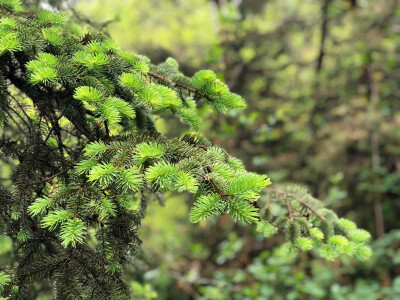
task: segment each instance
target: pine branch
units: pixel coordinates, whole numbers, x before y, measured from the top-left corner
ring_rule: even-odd
[[[323,215],[318,212],[311,206],[297,197],[294,197],[295,200],[299,202],[303,205],[305,206],[313,212],[316,216],[322,220],[325,220],[326,219]]]
[[[293,222],[293,218],[291,209],[287,195],[286,193],[284,196],[285,197],[286,203],[288,209],[291,222]]]
[[[148,72],[148,75],[155,78],[161,82],[167,82],[171,84],[173,86],[177,86],[182,88],[199,96],[202,98],[206,98],[207,100],[212,102],[213,100],[212,98],[206,95],[200,91],[191,87],[185,85],[181,83],[169,80],[168,78],[160,75],[153,72]]]

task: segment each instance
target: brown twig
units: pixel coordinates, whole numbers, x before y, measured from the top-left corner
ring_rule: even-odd
[[[71,166],[67,168],[60,172],[55,174],[50,177],[46,178],[44,178],[42,182],[46,182],[50,181],[55,178],[65,173],[70,170],[73,166]]]
[[[322,7],[322,18],[321,37],[320,44],[319,57],[318,55],[316,70],[318,74],[321,71],[322,67],[323,59],[325,55],[325,44],[326,38],[328,31],[328,20],[329,22],[328,15],[328,8],[331,1],[332,0],[325,0]]]
[[[285,196],[286,204],[289,212],[289,216],[292,223],[293,221],[293,217],[291,209],[288,198],[286,193],[284,193],[284,198]]]
[[[319,218],[323,220],[327,219],[324,216],[318,212],[311,206],[310,205],[299,198],[292,195],[293,199],[294,199],[306,207],[310,210]],[[282,191],[274,190],[275,193],[280,194],[284,196],[287,204],[288,205],[289,213],[291,220],[292,222],[293,220],[290,207],[288,203],[288,198],[287,193]]]
[[[323,220],[327,219],[324,217],[326,216],[324,216],[318,212],[311,206],[307,203],[300,199],[296,197],[292,197],[297,201],[301,203],[301,204],[305,206],[310,210],[318,217]]]
[[[148,75],[160,81],[166,81],[170,83],[174,86],[177,86],[187,90],[202,97],[203,98],[205,98],[210,101],[213,101],[212,98],[211,98],[200,91],[191,87],[185,85],[178,82],[169,80],[168,78],[161,75],[157,74],[153,72],[148,72]]]

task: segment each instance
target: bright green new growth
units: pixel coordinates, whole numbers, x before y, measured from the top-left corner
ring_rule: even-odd
[[[138,144],[136,148],[136,155],[139,165],[141,165],[149,159],[158,159],[162,157],[165,154],[163,148],[159,144],[151,142],[144,142],[139,144]]]
[[[145,141],[146,137],[137,133],[128,137],[122,142],[112,142],[108,145],[102,142],[93,142],[86,147],[85,154],[89,159],[81,162],[76,168],[79,174],[87,173],[90,182],[103,188],[110,187],[114,185],[125,192],[129,190],[137,191],[142,184],[146,182],[155,190],[166,191],[175,190],[179,192],[186,191],[195,194],[197,199],[191,213],[191,222],[197,222],[217,213],[230,213],[235,220],[253,223],[259,219],[259,209],[251,204],[259,195],[264,187],[270,184],[270,180],[264,176],[235,169],[227,164],[232,159],[221,148],[204,146],[198,147],[187,142],[193,137],[187,136],[182,139],[177,139],[169,141],[158,137],[155,142]],[[212,169],[218,169],[222,164],[229,173],[225,175],[213,172]],[[214,193],[209,193],[210,188]]]
[[[144,83],[140,75],[133,73],[124,73],[119,76],[119,83],[122,87],[138,91],[141,90],[144,84]]]
[[[228,194],[233,195],[251,200],[252,199],[256,200],[258,198],[259,194],[263,188],[271,183],[270,179],[265,176],[260,175],[252,173],[238,173],[228,186]]]
[[[83,65],[89,69],[93,69],[101,67],[108,64],[109,63],[109,59],[107,55],[103,53],[99,53],[86,51],[79,51],[74,54],[73,60],[78,63]]]
[[[117,178],[117,188],[121,190],[124,194],[130,191],[135,191],[133,192],[139,191],[141,187],[143,184],[143,179],[139,172],[139,170],[131,168],[131,169],[122,170],[118,173]]]
[[[311,250],[313,247],[313,240],[309,238],[305,237],[298,237],[297,239],[296,237],[294,244],[300,249],[304,251]]]
[[[69,211],[65,210],[56,210],[43,217],[41,221],[43,229],[44,228],[49,228],[49,230],[53,230],[61,223],[67,220],[71,217],[71,213]]]
[[[102,199],[98,201],[99,202],[93,205],[96,211],[99,215],[99,220],[104,221],[108,218],[110,217],[114,217],[116,214],[116,206],[110,199],[106,198],[102,198]]]
[[[107,148],[106,144],[101,141],[97,141],[99,142],[93,142],[86,146],[85,149],[85,156],[90,157],[99,156],[103,154],[106,150]]]
[[[0,55],[1,55],[7,52],[15,52],[22,49],[19,41],[13,38],[12,35],[8,35],[6,36],[2,36],[0,39]]]
[[[21,0],[0,0],[0,4],[11,11],[19,12],[23,11],[22,2]]]
[[[58,30],[51,28],[42,28],[42,34],[44,39],[47,40],[48,43],[57,46],[61,46],[63,43],[63,39]]]
[[[370,233],[365,230],[361,229],[354,229],[349,232],[349,239],[355,242],[361,242],[359,243],[367,242],[369,241],[371,237]]]
[[[261,221],[257,223],[256,231],[261,233],[267,238],[275,234],[276,234],[277,230],[272,224],[267,221]]]
[[[75,166],[75,170],[78,175],[83,175],[81,174],[88,173],[97,163],[98,162],[94,159],[89,159],[87,160],[83,160],[76,164],[78,165]]]
[[[104,97],[102,93],[94,87],[86,86],[81,86],[75,90],[74,97],[74,98],[78,100],[85,101],[94,102],[101,101],[103,98]]]
[[[60,233],[60,236],[62,240],[61,244],[65,247],[66,247],[71,244],[72,246],[76,246],[77,243],[83,243],[85,234],[86,232],[86,228],[84,224],[81,220],[77,219],[68,219],[62,226]],[[108,213],[110,213],[109,210]]]
[[[230,214],[237,221],[247,222],[249,223],[256,222],[259,218],[259,209],[241,199],[233,199],[227,202],[227,208],[226,212]]]
[[[27,230],[20,230],[17,235],[17,240],[21,242],[26,242],[31,236],[30,232]]]
[[[3,272],[0,272],[0,292],[2,292],[4,290],[5,286],[9,284],[11,281],[12,280],[10,275],[7,274]]]
[[[49,209],[53,202],[51,198],[45,196],[41,198],[37,198],[34,203],[31,204],[28,208],[28,212],[33,216],[35,216],[39,214],[43,214],[48,209]]]
[[[114,107],[118,112],[121,116],[124,116],[128,118],[135,118],[135,111],[132,106],[128,103],[119,98],[115,97],[111,97],[107,98],[103,105],[103,106],[107,106]]]
[[[0,55],[2,55],[7,52],[13,53],[12,52],[20,51],[22,48],[20,41],[17,39],[17,35],[14,30],[18,27],[17,26],[16,22],[12,19],[7,17],[0,20]]]
[[[98,182],[101,186],[106,186],[111,184],[116,176],[116,170],[114,166],[114,165],[107,163],[102,163],[104,164],[99,164],[91,168],[88,178],[89,178],[89,181],[94,181]]]
[[[30,80],[32,84],[46,84],[55,82],[57,79],[57,73],[55,69],[48,67],[43,67],[31,73]]]
[[[195,177],[191,174],[185,171],[179,171],[176,178],[174,187],[178,192],[182,192],[186,190],[192,193],[196,193],[198,189],[198,183]]]
[[[318,241],[320,241],[324,239],[324,235],[322,231],[318,228],[311,228],[310,231],[310,237],[315,240]]]
[[[58,13],[53,11],[47,10],[42,10],[42,11],[38,13],[37,18],[39,22],[40,23],[44,25],[60,25],[66,22],[67,20],[67,16],[66,14]]]
[[[172,186],[174,177],[175,177],[177,172],[177,168],[169,162],[166,162],[162,161],[164,162],[159,162],[149,168],[148,169],[145,174],[146,180],[150,183],[152,183],[160,189],[163,190],[169,190]]]
[[[190,220],[192,223],[196,223],[202,220],[204,220],[211,216],[219,214],[226,208],[226,203],[222,202],[218,195],[214,194],[209,195],[204,195],[198,198],[195,202],[190,214]]]
[[[100,105],[100,109],[101,113],[105,120],[110,124],[116,124],[120,122],[123,116],[127,118],[132,119],[136,117],[135,111],[132,106],[128,103],[119,98],[115,97],[109,97]]]

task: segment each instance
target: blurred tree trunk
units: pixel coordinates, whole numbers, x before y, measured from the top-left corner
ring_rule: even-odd
[[[374,79],[373,68],[374,66],[370,65],[367,67],[369,84],[370,94],[369,116],[370,120],[370,131],[371,153],[371,166],[373,173],[374,171],[375,179],[374,186],[375,184],[375,189],[381,185],[379,177],[380,162],[379,139],[379,134],[380,118],[378,106],[379,102],[379,93],[377,84]],[[376,232],[377,237],[379,238],[383,236],[385,231],[382,206],[382,193],[379,191],[375,191],[373,196],[374,198],[374,209]]]
[[[329,18],[328,17],[328,10],[331,0],[324,0],[324,2],[322,6],[322,16],[321,35],[320,46],[319,55],[317,61],[317,67],[316,67],[318,74],[322,68],[323,59],[325,54],[325,49],[324,51],[326,37],[327,35]]]

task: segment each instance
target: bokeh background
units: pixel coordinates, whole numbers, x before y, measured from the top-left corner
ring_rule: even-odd
[[[251,227],[235,223],[226,216],[197,224],[189,224],[188,211],[192,200],[186,195],[167,194],[166,200],[154,201],[149,208],[140,233],[143,244],[132,264],[127,268],[126,277],[139,299],[361,299],[400,299],[400,1],[396,0],[85,0],[69,2],[55,0],[50,3],[70,12],[87,30],[100,30],[109,34],[126,49],[146,55],[156,64],[170,57],[175,58],[188,76],[200,68],[212,69],[236,92],[246,97],[248,108],[244,111],[220,115],[204,107],[200,111],[205,121],[201,130],[202,134],[244,161],[249,170],[268,174],[274,185],[294,182],[308,187],[312,194],[342,216],[354,221],[372,233],[373,258],[366,262],[343,258],[330,263],[314,253],[302,253],[297,256],[288,255],[280,246],[283,240],[279,237],[264,239]],[[169,136],[178,136],[186,131],[173,120],[158,120],[158,130]],[[0,263],[4,262],[11,248],[4,239],[0,251]],[[51,299],[49,287],[40,287],[39,299]],[[2,170],[2,177],[7,178],[7,170]],[[33,1],[42,5],[44,1]]]

